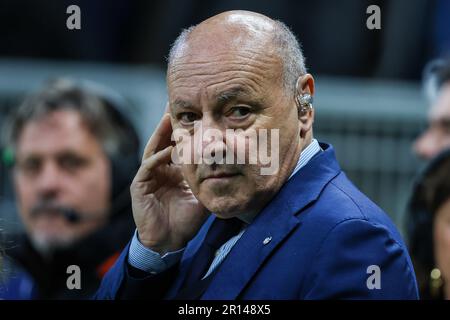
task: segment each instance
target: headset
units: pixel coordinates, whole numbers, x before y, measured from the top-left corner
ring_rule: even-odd
[[[140,139],[136,129],[131,120],[126,114],[131,110],[131,106],[126,99],[115,91],[105,86],[95,82],[87,80],[78,81],[81,88],[101,99],[110,114],[115,126],[119,126],[123,130],[122,132],[127,138],[128,142],[126,148],[122,148],[119,155],[109,156],[111,164],[112,190],[112,215],[116,214],[124,209],[128,204],[130,195],[129,190],[130,185],[140,165]]]

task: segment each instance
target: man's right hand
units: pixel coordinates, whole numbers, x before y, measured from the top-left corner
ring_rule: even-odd
[[[158,126],[145,147],[141,165],[131,185],[131,192],[133,216],[137,227],[140,242],[145,246],[161,254],[181,249],[193,238],[209,214],[205,207],[195,197],[182,174],[180,166],[171,163],[171,154],[174,148],[171,144],[172,127],[170,121],[170,115],[166,113],[162,118]]]

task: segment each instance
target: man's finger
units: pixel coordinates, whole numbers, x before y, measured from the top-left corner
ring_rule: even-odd
[[[149,180],[152,173],[152,169],[153,169],[163,164],[166,164],[170,162],[171,158],[172,149],[175,147],[169,146],[164,149],[151,156],[143,161],[134,179],[135,181],[140,182]]]
[[[172,128],[170,120],[170,115],[167,113],[165,113],[159,123],[157,127],[147,143],[143,153],[142,162],[150,156],[163,149],[170,145],[171,145],[171,140]]]

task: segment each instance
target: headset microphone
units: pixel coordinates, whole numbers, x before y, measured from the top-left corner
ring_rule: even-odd
[[[79,213],[75,210],[71,208],[64,208],[61,212],[62,216],[66,219],[65,220],[71,224],[77,224],[82,220],[84,220],[81,214]]]
[[[80,212],[72,208],[62,208],[61,212],[60,210],[62,216],[68,223],[73,224],[77,224],[86,221],[91,220],[100,220],[104,218],[102,217],[97,215],[89,214]]]
[[[80,212],[72,208],[64,207],[60,207],[55,210],[48,211],[42,208],[36,209],[31,212],[32,216],[35,217],[44,214],[58,215],[65,219],[69,223],[74,225],[85,221],[90,220],[102,219],[102,217],[95,215]]]

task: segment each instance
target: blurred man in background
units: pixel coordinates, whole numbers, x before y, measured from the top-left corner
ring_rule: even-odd
[[[48,84],[27,98],[14,115],[7,132],[8,144],[15,156],[13,172],[18,208],[27,234],[10,242],[11,248],[6,252],[9,259],[7,268],[12,271],[1,297],[8,299],[75,299],[88,297],[95,289],[104,274],[114,262],[118,254],[130,237],[134,228],[130,207],[129,184],[138,166],[139,141],[135,130],[124,114],[126,106],[123,99],[110,90],[90,82],[76,82],[66,79],[59,79]],[[80,278],[68,281],[70,275]],[[70,281],[76,287],[68,286]]]
[[[418,280],[421,299],[450,299],[450,150],[447,149],[431,160],[417,178],[409,206],[408,226],[409,246]]]
[[[450,60],[437,60],[430,63],[425,70],[424,82],[425,90],[431,104],[428,118],[428,128],[415,140],[414,149],[415,153],[421,158],[429,160],[445,149],[450,147]]]

